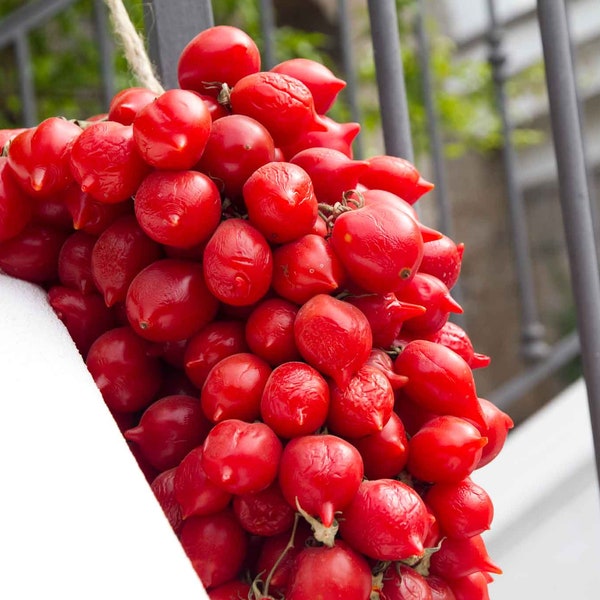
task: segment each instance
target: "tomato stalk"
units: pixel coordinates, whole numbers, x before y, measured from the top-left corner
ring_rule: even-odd
[[[334,519],[332,525],[328,527],[302,509],[297,498],[296,499],[296,505],[298,512],[310,525],[314,535],[314,538],[328,547],[333,547],[335,543],[335,538],[339,528],[338,522]]]

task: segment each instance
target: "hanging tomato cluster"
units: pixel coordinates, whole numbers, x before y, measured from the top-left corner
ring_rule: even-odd
[[[293,59],[261,72],[257,46],[242,30],[220,25],[199,33],[180,54],[180,88],[157,94],[145,88],[128,88],[115,95],[107,114],[79,123],[52,116],[33,128],[0,132],[4,153],[0,161],[0,268],[7,274],[42,285],[55,312],[65,324],[189,558],[212,599],[277,598],[485,600],[490,574],[502,572],[489,558],[481,534],[490,527],[494,507],[488,495],[469,475],[499,454],[512,423],[510,418],[476,393],[472,369],[488,365],[489,357],[476,353],[465,331],[447,319],[463,310],[449,294],[460,272],[463,246],[421,223],[412,205],[432,187],[407,160],[385,155],[355,161],[351,145],[360,128],[357,123],[338,123],[325,115],[345,83],[316,61]]]

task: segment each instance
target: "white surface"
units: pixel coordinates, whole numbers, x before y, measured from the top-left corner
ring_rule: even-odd
[[[548,600],[582,599],[591,600],[597,598],[600,587],[600,500],[595,469],[589,413],[584,382],[580,380],[569,387],[548,405],[514,431],[509,437],[507,444],[497,459],[473,475],[473,479],[489,492],[495,507],[495,515],[491,530],[484,535],[489,553],[505,572],[490,586],[491,600],[504,600],[532,598]]]
[[[62,600],[154,599],[201,600],[207,596],[125,443],[67,332],[48,305],[42,292],[34,286],[8,278],[0,273],[0,462],[2,478],[0,500],[0,598],[8,600],[29,600],[58,597]]]

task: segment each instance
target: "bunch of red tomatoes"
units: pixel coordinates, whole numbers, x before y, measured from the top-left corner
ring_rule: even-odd
[[[181,88],[158,93],[144,88],[128,88],[116,94],[107,113],[79,123],[54,116],[29,129],[0,131],[0,268],[7,274],[45,286],[51,306],[66,326],[190,560],[213,600],[248,598],[383,600],[476,600],[488,598],[489,575],[501,572],[488,556],[481,534],[489,528],[494,510],[488,494],[469,477],[500,452],[512,423],[509,417],[476,393],[472,370],[487,365],[490,358],[475,352],[466,332],[448,319],[463,310],[449,294],[459,275],[463,246],[421,223],[412,205],[432,187],[408,161],[387,155],[355,161],[351,149],[359,124],[336,122],[325,114],[345,84],[326,67],[308,59],[293,59],[262,72],[256,43],[238,28],[219,26],[201,32],[181,53],[178,75]]]

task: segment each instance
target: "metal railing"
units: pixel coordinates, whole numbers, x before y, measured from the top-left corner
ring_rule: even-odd
[[[506,91],[506,59],[502,44],[503,33],[496,9],[499,0],[481,0],[489,17],[487,41],[496,101],[503,136],[502,157],[515,270],[520,300],[521,355],[529,367],[489,392],[488,397],[509,413],[523,396],[580,354],[588,392],[593,431],[598,455],[600,450],[600,371],[595,364],[600,356],[600,291],[597,259],[577,91],[573,68],[572,46],[564,0],[538,1],[537,12],[542,40],[564,228],[579,328],[553,344],[548,343],[540,316],[535,289],[525,203],[517,178],[518,166]],[[397,25],[396,0],[366,0],[364,18],[370,25],[385,152],[415,160],[401,54],[401,41]],[[176,63],[183,46],[202,29],[213,25],[213,10],[209,0],[150,0],[144,3],[146,31],[150,55],[166,88],[176,87]],[[438,228],[452,238],[454,226],[444,159],[444,141],[437,114],[426,21],[430,18],[424,0],[416,0],[414,29],[421,69],[422,89],[430,147],[430,160],[435,181]],[[79,0],[40,0],[27,3],[0,22],[0,50],[12,44],[15,48],[24,126],[38,121],[27,36],[31,31]],[[361,121],[354,52],[352,46],[352,22],[349,0],[337,0],[342,73],[347,82],[345,96],[352,120]],[[102,0],[94,0],[96,29],[101,59],[105,99],[112,96],[114,84],[114,53]],[[267,67],[277,62],[275,42],[276,14],[271,0],[259,0],[263,63]],[[362,142],[359,138],[355,147],[356,156],[363,156]],[[459,301],[463,291],[457,287],[453,292]]]

